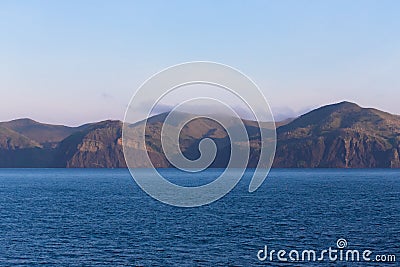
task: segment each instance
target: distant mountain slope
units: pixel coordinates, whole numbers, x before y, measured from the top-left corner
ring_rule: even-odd
[[[27,137],[7,128],[0,126],[0,168],[5,167],[11,167],[15,168],[22,167],[47,167],[51,165],[53,155],[52,151],[45,149],[37,142],[32,140]]]
[[[200,155],[199,146],[200,141],[206,138],[212,139],[216,145],[217,149],[217,153],[215,158],[209,167],[223,167],[227,165],[229,161],[231,151],[230,140],[226,130],[216,121],[206,118],[197,118],[188,122],[181,130],[179,140],[179,145],[183,155],[191,160],[198,159]],[[157,156],[150,154],[153,164],[158,167],[169,167],[171,166],[164,156],[161,141],[161,132],[167,113],[163,113],[149,118],[146,130],[146,143],[148,152],[157,153]],[[257,122],[248,120],[241,120],[234,118],[229,118],[225,117],[224,120],[229,130],[236,131],[239,123],[243,123],[250,139],[251,150],[257,151],[259,147],[260,133]],[[179,113],[176,121],[187,121],[191,115],[186,113]],[[254,157],[253,161],[250,160],[249,167],[256,167],[259,158]],[[261,127],[271,127],[272,123],[262,123]],[[241,149],[243,144],[238,143],[234,145]],[[134,130],[135,125],[144,123],[143,121],[132,125]],[[145,168],[150,166],[141,166]]]
[[[400,133],[400,117],[374,109],[362,108],[354,103],[343,102],[336,104],[330,105],[311,111],[288,124],[278,128],[278,146],[274,167],[306,167],[310,168],[319,167],[362,168],[381,168],[400,167],[399,155]]]
[[[287,119],[280,121],[275,122],[275,124],[277,128],[288,124],[297,118],[287,118]]]
[[[9,150],[22,149],[29,148],[40,147],[40,144],[19,133],[7,128],[1,126],[1,123],[0,125],[0,149],[5,149]]]
[[[87,128],[90,125],[83,125],[79,127],[70,127],[62,125],[53,125],[41,123],[35,121],[30,119],[19,119],[6,122],[0,122],[0,127],[5,127],[27,137],[32,140],[45,146],[50,146],[51,144],[55,144],[61,141],[65,138],[74,133]]]

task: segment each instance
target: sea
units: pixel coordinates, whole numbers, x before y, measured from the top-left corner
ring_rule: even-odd
[[[147,195],[135,182],[126,169],[0,169],[0,266],[329,266],[400,266],[400,170],[367,169],[347,170],[339,169],[273,169],[258,191],[249,194],[248,187],[253,170],[248,170],[235,188],[224,197],[213,203],[195,208],[179,208],[162,203]],[[211,169],[192,175],[173,169],[160,169],[160,173],[172,182],[183,185],[192,185],[208,183],[220,175],[223,170]]]

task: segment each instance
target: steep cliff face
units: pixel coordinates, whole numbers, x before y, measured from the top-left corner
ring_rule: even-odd
[[[372,109],[364,109],[353,103],[343,102],[342,103],[326,106],[306,114],[286,125],[278,128],[278,146],[274,164],[275,167],[305,167],[309,168],[322,167],[355,168],[394,168],[399,166],[400,117]]]
[[[58,149],[58,159],[55,165],[59,167],[76,168],[115,168],[126,167],[123,156],[121,138],[121,131],[122,123],[119,121],[106,121],[94,124],[82,131],[73,134],[62,141]]]

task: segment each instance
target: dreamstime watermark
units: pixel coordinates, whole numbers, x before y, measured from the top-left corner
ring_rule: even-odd
[[[258,260],[263,262],[267,261],[268,262],[319,262],[326,261],[335,262],[339,261],[350,262],[396,262],[396,255],[392,254],[375,254],[370,250],[347,249],[348,244],[346,239],[341,238],[337,240],[336,247],[329,247],[328,249],[320,250],[312,250],[308,249],[302,250],[292,250],[288,251],[283,249],[279,250],[273,249],[269,250],[266,244],[263,249],[258,251],[257,256]]]
[[[185,207],[194,207],[212,203],[230,192],[243,176],[248,164],[251,150],[249,137],[246,126],[234,108],[224,99],[202,95],[201,90],[194,90],[186,100],[179,103],[169,112],[163,122],[161,131],[156,133],[160,138],[162,154],[170,165],[180,170],[185,171],[188,175],[205,170],[210,167],[217,155],[217,146],[214,140],[209,138],[203,138],[198,145],[200,157],[192,161],[183,155],[180,145],[180,134],[185,125],[194,120],[200,118],[211,120],[221,125],[228,135],[230,142],[230,156],[227,166],[219,177],[206,185],[191,187],[180,186],[170,182],[158,172],[152,161],[152,157],[160,159],[160,151],[153,152],[154,140],[149,139],[148,131],[155,131],[153,128],[149,129],[148,119],[141,120],[138,114],[145,114],[144,118],[149,118],[157,105],[168,95],[186,86],[203,84],[216,87],[229,93],[239,99],[251,113],[255,121],[266,123],[270,126],[259,127],[259,135],[260,145],[257,149],[258,163],[253,173],[249,186],[249,193],[257,190],[267,176],[271,167],[275,153],[276,141],[276,132],[273,116],[266,98],[254,82],[241,72],[229,66],[212,62],[189,62],[170,67],[149,78],[134,94],[126,111],[123,125],[122,140],[124,156],[131,175],[139,186],[152,197],[160,201],[174,206]],[[197,110],[190,109],[190,105],[207,105],[210,112],[201,113]]]

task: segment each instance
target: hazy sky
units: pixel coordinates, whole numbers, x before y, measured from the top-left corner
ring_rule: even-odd
[[[278,117],[293,116],[311,108],[338,101],[346,100],[400,114],[400,1],[243,1],[29,1],[1,1],[0,2],[0,88],[1,92],[0,121],[23,117],[29,117],[43,122],[60,123],[71,125],[111,118],[122,120],[126,106],[137,87],[150,76],[164,68],[178,63],[196,60],[215,61],[233,66],[250,76],[262,89]]]

